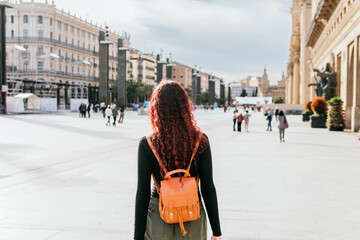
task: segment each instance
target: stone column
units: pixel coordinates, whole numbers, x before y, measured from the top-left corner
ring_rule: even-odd
[[[360,129],[360,68],[360,62],[359,56],[360,52],[359,47],[360,49],[359,43],[360,39],[357,39],[355,47],[354,62],[354,79],[353,90],[354,88],[353,95],[353,101],[351,126],[351,130],[355,132],[359,131]]]
[[[160,55],[157,55],[157,83],[160,83],[162,79],[166,77],[166,74],[164,74],[165,66],[166,68],[166,63],[165,61],[161,61],[160,59]]]
[[[197,75],[196,84],[196,105],[200,105],[201,103],[201,75],[199,74]]]
[[[213,105],[215,101],[215,83],[213,79],[211,79],[210,75],[209,78],[209,104],[212,105]]]
[[[194,104],[196,104],[196,83],[197,71],[193,69],[192,70],[192,87],[191,98]]]
[[[300,58],[296,57],[294,62],[293,79],[293,93],[292,104],[299,104],[299,99],[300,81],[300,66],[299,59]]]
[[[301,71],[300,80],[300,96],[299,103],[303,104],[310,99],[310,89],[308,86],[311,81],[311,74],[310,67],[308,61],[310,58],[311,51],[310,51],[309,47],[306,47],[306,37],[311,24],[311,15],[312,5],[311,0],[302,0],[300,19],[300,37],[301,41],[300,44],[300,73]]]
[[[110,98],[109,91],[110,93],[109,84],[109,44],[111,44],[111,42],[103,40],[101,40],[102,36],[102,34],[100,31],[99,41],[100,39],[99,56],[99,100],[100,102],[104,102],[105,104],[109,104],[111,100]]]
[[[127,55],[128,49],[123,47],[123,41],[122,39],[118,39],[118,68],[117,89],[117,102],[118,106],[122,105],[126,106],[127,102],[127,89],[126,91],[127,85],[127,75],[128,77],[127,70]]]
[[[220,98],[225,100],[225,85],[221,83],[220,88]]]
[[[6,30],[5,32],[6,26],[6,13],[5,9],[7,8],[11,8],[12,7],[9,3],[5,2],[0,2],[0,83],[1,97],[0,102],[2,105],[4,109],[4,113],[6,113],[6,101],[7,89],[6,68]]]

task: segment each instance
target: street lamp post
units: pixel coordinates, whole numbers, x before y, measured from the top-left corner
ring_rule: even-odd
[[[5,9],[8,8],[12,8],[12,7],[8,2],[2,1],[0,3],[0,73],[1,99],[1,103],[4,109],[4,113],[6,113],[6,97],[8,88],[6,76],[6,30],[5,32],[6,26],[6,16]]]

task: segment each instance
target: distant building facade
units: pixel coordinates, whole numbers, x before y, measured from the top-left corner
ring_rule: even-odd
[[[335,95],[340,97],[344,102],[344,108],[346,116],[345,127],[354,131],[358,131],[360,127],[360,37],[360,1],[356,0],[293,0],[292,10],[293,32],[291,40],[290,60],[288,66],[288,72],[286,82],[286,90],[288,98],[287,103],[302,103],[315,97],[315,87],[308,87],[309,84],[315,82],[317,79],[312,69],[317,69],[324,72],[327,63],[336,72],[337,80],[337,86],[335,90]]]
[[[155,85],[156,73],[156,68],[157,64],[156,60],[156,56],[152,54],[147,54],[135,49],[131,49],[130,52],[130,67],[129,65],[130,80],[136,80],[143,83],[147,85]]]
[[[273,100],[277,98],[282,98],[284,101],[285,99],[285,76],[283,72],[282,77],[283,78],[279,81],[278,81],[277,85],[270,85],[270,84],[267,73],[266,68],[264,70],[264,73],[259,84],[258,95],[260,97],[271,97],[274,99]]]

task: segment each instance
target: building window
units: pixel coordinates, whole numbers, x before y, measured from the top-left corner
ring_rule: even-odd
[[[40,56],[44,54],[43,51],[43,46],[38,46],[37,51],[37,56]]]
[[[42,16],[38,16],[37,18],[37,22],[38,24],[42,24],[43,22],[43,17]]]
[[[29,65],[29,61],[25,61],[24,64],[24,70],[27,70]]]
[[[11,30],[11,36],[13,39],[14,35],[14,30]]]
[[[61,29],[61,23],[62,22],[58,21],[58,28]]]
[[[37,71],[43,71],[43,62],[38,62],[37,65]]]
[[[43,31],[42,30],[38,30],[38,39],[42,40],[43,36]]]
[[[14,17],[15,16],[11,15],[11,22],[13,25],[14,21]]]
[[[53,36],[53,32],[50,32],[50,39],[52,42]]]
[[[23,30],[23,35],[24,39],[27,39],[28,37],[28,30],[26,29]]]
[[[50,18],[50,26],[52,26],[53,20],[54,19]]]
[[[24,15],[23,20],[24,23],[28,23],[28,15]]]
[[[61,41],[61,35],[59,35],[59,39],[58,39],[60,43]]]

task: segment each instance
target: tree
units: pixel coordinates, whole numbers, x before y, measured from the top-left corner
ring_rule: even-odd
[[[242,89],[242,93],[241,91],[240,97],[246,97],[247,95],[247,93],[245,89]]]
[[[151,95],[153,90],[153,86],[144,84],[137,80],[130,80],[128,81],[127,82],[127,94],[128,102],[134,102],[141,101],[141,102],[150,98]]]
[[[128,101],[129,103],[134,102],[136,102],[137,98],[137,92],[139,87],[141,83],[135,80],[131,80],[127,81],[127,95]]]
[[[278,97],[274,99],[274,103],[277,104],[283,104],[284,103],[284,99],[282,97]]]
[[[192,92],[193,91],[189,88],[185,88],[185,90],[189,97],[191,98]]]
[[[201,95],[201,103],[204,104],[208,104],[209,102],[209,93],[207,92],[202,92]]]

